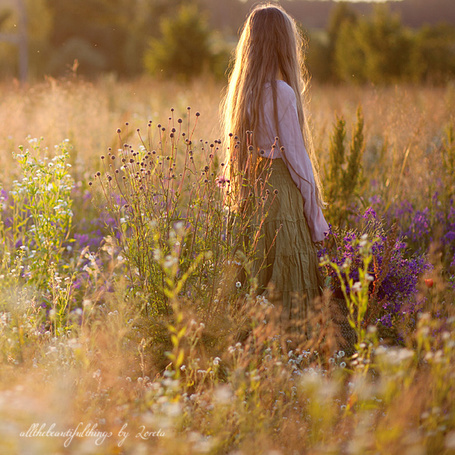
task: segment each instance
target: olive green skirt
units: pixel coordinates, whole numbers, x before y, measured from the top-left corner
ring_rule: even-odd
[[[265,295],[275,295],[273,302],[278,309],[280,322],[293,325],[297,321],[304,326],[309,314],[309,310],[315,298],[320,297],[322,293],[322,280],[318,267],[317,250],[312,240],[307,221],[304,212],[304,200],[299,190],[293,180],[284,161],[280,159],[269,160],[262,157],[262,166],[270,166],[270,171],[266,180],[266,187],[269,191],[262,208],[256,217],[256,221],[259,232],[253,270],[257,277],[259,292]]]

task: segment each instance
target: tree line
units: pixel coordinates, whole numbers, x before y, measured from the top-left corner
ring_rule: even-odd
[[[390,11],[388,7],[383,5],[376,6],[370,15],[364,16],[357,13],[345,3],[339,3],[332,11],[327,29],[324,34],[309,34],[309,48],[307,56],[308,67],[316,79],[335,82],[340,81],[362,84],[368,82],[380,84],[389,84],[401,81],[418,83],[425,82],[440,84],[455,78],[455,26],[444,23],[423,26],[415,30],[404,26],[399,15]]]
[[[59,76],[75,71],[89,78],[108,71],[123,77],[135,76],[145,72],[156,76],[173,77],[185,80],[205,72],[214,74],[221,79],[225,76],[230,54],[235,45],[237,30],[250,8],[248,3],[231,0],[216,2],[205,0],[79,0],[25,0],[27,8],[30,76],[41,77],[46,74]],[[383,83],[394,83],[398,81],[444,83],[455,77],[455,26],[447,23],[429,24],[416,28],[406,26],[399,15],[388,6],[381,5],[364,14],[357,6],[334,2],[325,28],[304,30],[309,45],[306,51],[306,62],[313,79],[326,82]],[[17,76],[18,54],[12,43],[0,42],[0,77]],[[14,32],[17,22],[17,12],[12,8],[4,8],[0,13],[0,33]],[[293,1],[295,8],[306,3]]]

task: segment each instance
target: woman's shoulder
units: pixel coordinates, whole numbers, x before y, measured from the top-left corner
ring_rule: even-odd
[[[287,83],[284,80],[278,79],[276,81],[277,96],[279,104],[285,105],[289,103],[296,103],[296,96],[294,91],[292,87]],[[272,90],[272,86],[270,82],[266,84],[265,89],[267,96],[267,101],[271,100]]]
[[[295,94],[293,89],[288,83],[283,80],[279,79],[276,80],[277,86],[277,88],[278,92],[286,95],[291,96],[295,98]]]

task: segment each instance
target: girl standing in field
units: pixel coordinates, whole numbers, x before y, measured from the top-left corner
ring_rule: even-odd
[[[321,210],[324,204],[316,159],[313,152],[307,121],[304,112],[304,68],[302,60],[302,40],[294,20],[279,6],[267,4],[255,8],[245,22],[235,54],[235,60],[222,108],[225,137],[229,137],[228,152],[230,178],[238,201],[239,210],[248,211],[248,201],[260,184],[265,169],[269,169],[265,188],[269,189],[262,218],[255,223],[260,229],[260,236],[256,248],[256,271],[260,291],[271,285],[278,294],[283,307],[279,319],[286,325],[294,321],[304,321],[307,316],[308,304],[321,294],[322,289],[315,243],[322,242],[328,226]]]

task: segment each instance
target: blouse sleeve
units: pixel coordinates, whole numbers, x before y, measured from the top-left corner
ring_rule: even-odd
[[[305,202],[304,209],[313,242],[324,241],[324,233],[330,229],[323,215],[321,208],[317,203],[316,186],[313,172],[311,162],[305,147],[297,113],[296,101],[294,93],[292,91],[292,97],[288,96],[279,99],[278,104],[278,109],[280,132],[280,138],[281,144],[284,148],[284,160],[290,172],[291,176],[301,193]]]

